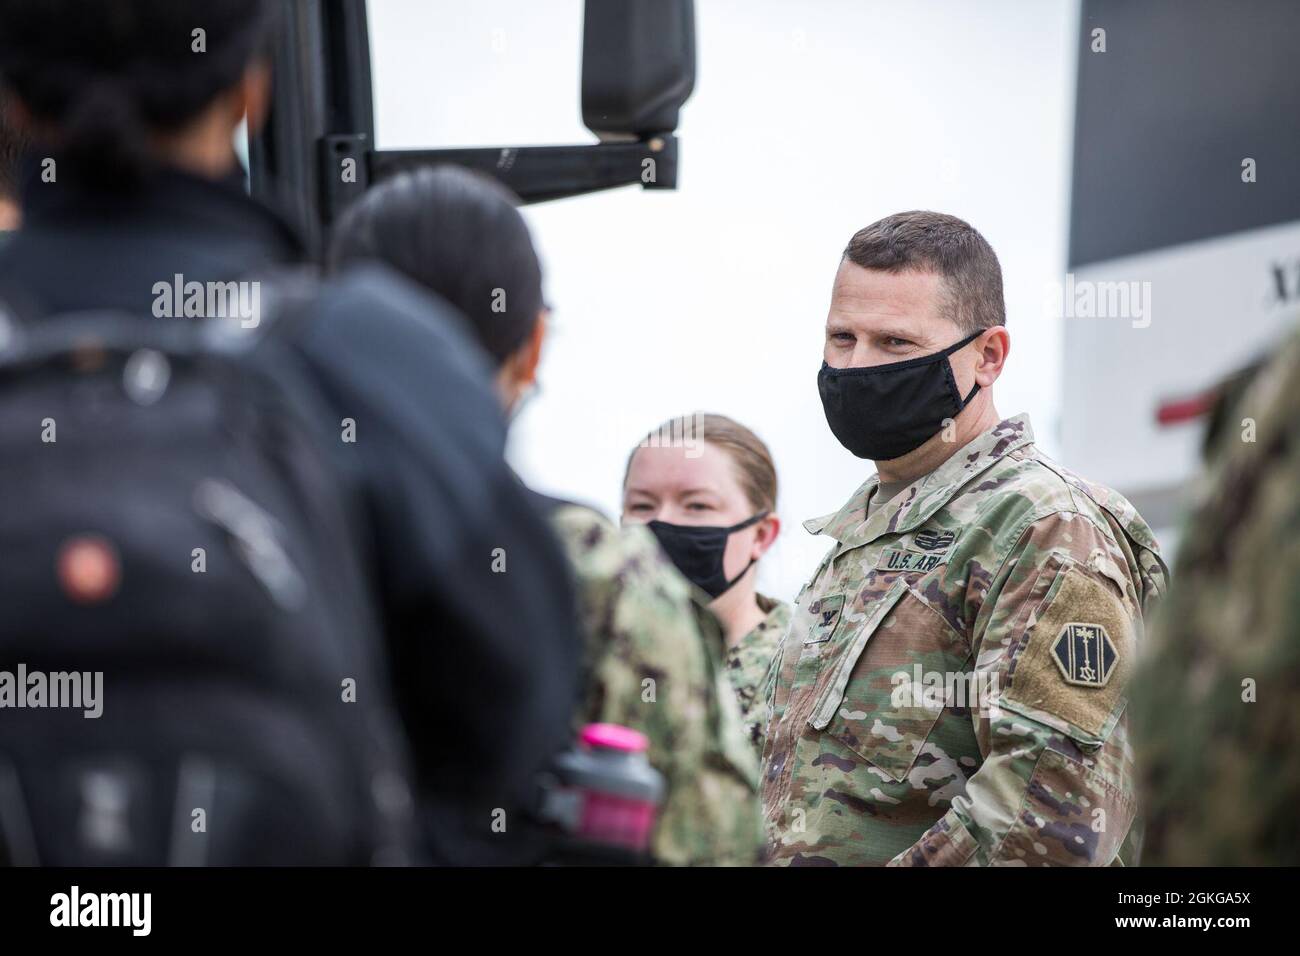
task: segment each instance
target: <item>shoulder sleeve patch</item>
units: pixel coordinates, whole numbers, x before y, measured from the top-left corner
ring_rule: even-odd
[[[1028,638],[1010,673],[1010,682],[1002,697],[1014,710],[1029,710],[1056,719],[1044,721],[1088,742],[1105,741],[1127,702],[1123,694],[1137,650],[1134,624],[1130,611],[1111,588],[1070,564],[1061,571],[1028,623]]]
[[[1052,646],[1053,657],[1067,683],[1088,687],[1104,687],[1115,669],[1118,653],[1104,625],[1078,622],[1069,622],[1064,625]]]

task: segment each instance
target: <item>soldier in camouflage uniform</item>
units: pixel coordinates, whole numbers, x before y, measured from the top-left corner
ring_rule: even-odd
[[[1008,351],[999,266],[985,240],[965,222],[935,213],[904,213],[855,234],[836,278],[819,387],[831,430],[856,455],[876,461],[878,469],[838,512],[804,523],[808,531],[833,539],[827,555],[800,594],[769,681],[769,722],[763,756],[762,796],[773,861],[792,865],[1098,865],[1135,863],[1139,841],[1125,693],[1149,606],[1164,587],[1165,572],[1151,531],[1123,497],[1080,479],[1038,452],[1026,416],[998,420],[989,392]]]
[[[1144,813],[1149,822],[1143,862],[1158,865],[1300,865],[1300,709],[1295,702],[1300,694],[1300,331],[1295,332],[1275,359],[1222,404],[1223,422],[1207,442],[1210,464],[1179,550],[1172,588],[1152,631],[1149,654],[1135,680],[1135,735],[1140,762]]]
[[[757,790],[757,764],[742,732],[739,712],[722,665],[723,642],[717,621],[692,596],[690,585],[667,563],[653,537],[642,527],[617,528],[591,509],[569,504],[553,511],[553,522],[573,564],[586,635],[588,671],[579,723],[610,722],[638,729],[650,739],[649,762],[665,776],[668,790],[651,846],[656,861],[673,864],[752,864],[757,862],[761,832]]]
[[[765,709],[761,687],[778,644],[789,622],[789,606],[757,592],[758,564],[779,536],[781,524],[776,512],[778,484],[775,462],[765,443],[750,429],[728,416],[698,412],[669,420],[644,437],[629,456],[623,484],[623,522],[646,524],[669,557],[722,625],[726,649],[726,668],[739,703],[746,732],[757,756],[761,754]]]

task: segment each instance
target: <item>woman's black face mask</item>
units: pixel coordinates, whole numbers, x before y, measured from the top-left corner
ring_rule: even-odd
[[[680,525],[654,520],[646,524],[673,563],[686,578],[714,599],[723,594],[745,575],[756,559],[752,559],[740,573],[730,580],[726,578],[723,563],[725,551],[730,534],[750,526],[763,519],[770,512],[762,511],[747,520],[729,527]]]
[[[980,336],[982,329],[943,350],[927,356],[877,366],[836,369],[823,362],[818,377],[818,387],[828,424],[840,443],[859,458],[882,462],[910,453],[940,431],[945,421],[959,415],[979,389],[978,382],[963,399],[958,389],[948,357]]]

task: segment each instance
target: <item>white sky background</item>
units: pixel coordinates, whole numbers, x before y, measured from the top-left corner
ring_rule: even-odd
[[[513,426],[511,458],[530,485],[619,514],[621,477],[629,450],[646,431],[672,416],[700,409],[727,414],[754,429],[769,445],[777,462],[784,533],[760,566],[760,590],[790,600],[827,548],[799,526],[803,519],[835,510],[874,469],[842,449],[827,428],[815,385],[830,287],[841,251],[854,230],[894,211],[924,207],[962,216],[983,232],[1002,260],[1012,345],[1008,369],[995,388],[1001,413],[1028,411],[1044,449],[1054,454],[1061,389],[1061,320],[1044,316],[1044,290],[1064,274],[1078,8],[1074,0],[804,0],[697,0],[697,84],[682,114],[680,188],[674,192],[628,188],[529,207],[524,211],[543,259],[548,300],[556,308],[538,394]],[[591,142],[580,113],[581,0],[370,0],[377,139],[382,148]],[[1087,474],[1087,461],[1067,463]]]

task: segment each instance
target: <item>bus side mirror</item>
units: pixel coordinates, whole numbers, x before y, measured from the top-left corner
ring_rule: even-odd
[[[694,90],[695,74],[694,0],[585,0],[582,77],[582,113],[584,125],[603,139],[646,138],[655,133],[670,133],[677,128],[680,109]]]

